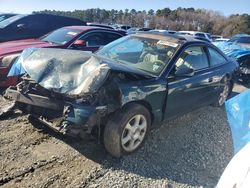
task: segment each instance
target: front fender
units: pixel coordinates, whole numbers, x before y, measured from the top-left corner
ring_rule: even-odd
[[[162,83],[153,83],[142,85],[134,83],[135,84],[124,85],[120,86],[121,98],[121,105],[123,106],[131,102],[138,102],[143,104],[147,104],[146,107],[150,106],[150,109],[152,114],[154,118],[154,124],[162,121],[164,116],[164,112],[163,110],[165,107],[165,102],[167,93],[166,84]]]

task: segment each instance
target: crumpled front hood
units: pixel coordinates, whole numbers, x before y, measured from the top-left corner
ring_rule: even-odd
[[[31,78],[31,79],[36,81],[40,85],[45,88],[56,92],[71,95],[82,95],[85,93],[94,92],[98,89],[105,79],[110,69],[106,64],[101,64],[101,60],[93,56],[89,53],[85,52],[72,50],[52,49],[41,48],[41,49],[34,48],[25,50],[20,57],[17,63],[21,61],[21,65]]]
[[[14,66],[14,67],[18,67],[19,64],[21,67],[20,73],[27,72],[31,79],[36,81],[40,85],[45,88],[53,91],[59,93],[70,95],[78,96],[83,94],[96,92],[105,81],[111,69],[120,71],[125,72],[131,72],[142,75],[146,74],[137,70],[132,69],[114,62],[108,62],[107,60],[95,55],[91,53],[81,51],[71,50],[57,49],[37,48],[25,49]]]

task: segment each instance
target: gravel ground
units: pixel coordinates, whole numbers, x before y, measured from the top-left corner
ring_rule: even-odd
[[[145,144],[139,151],[132,155],[119,159],[115,159],[109,156],[105,151],[102,145],[92,138],[87,138],[82,140],[64,137],[37,123],[30,124],[26,115],[22,115],[19,111],[0,121],[0,186],[5,187],[119,187],[164,187],[168,188],[172,187],[176,188],[187,187],[214,187],[227,164],[233,156],[233,151],[231,133],[227,121],[224,108],[209,107],[205,107],[166,123],[159,128],[152,131]],[[235,85],[233,95],[244,91],[246,87],[239,85]]]

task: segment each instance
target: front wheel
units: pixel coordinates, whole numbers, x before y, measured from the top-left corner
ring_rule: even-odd
[[[106,149],[112,156],[119,157],[132,153],[139,149],[143,144],[145,140],[150,129],[151,121],[151,117],[149,112],[144,106],[135,103],[131,103],[126,106],[121,110],[115,113],[110,119],[105,127],[104,132],[104,144]]]

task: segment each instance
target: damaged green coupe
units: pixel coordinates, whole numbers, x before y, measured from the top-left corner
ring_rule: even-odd
[[[63,133],[77,135],[83,131],[89,133],[98,132],[100,137],[102,134],[106,150],[112,155],[118,157],[131,153],[141,147],[151,128],[160,124],[163,120],[172,118],[205,105],[213,104],[222,105],[232,90],[234,73],[238,68],[236,63],[231,61],[219,50],[211,44],[197,40],[175,36],[166,36],[150,33],[138,33],[117,40],[104,47],[95,54],[78,51],[55,49],[29,49],[24,51],[18,61],[25,73],[20,83],[15,87],[9,87],[5,93],[5,98],[15,101],[15,106],[25,112],[29,113],[44,123]]]

